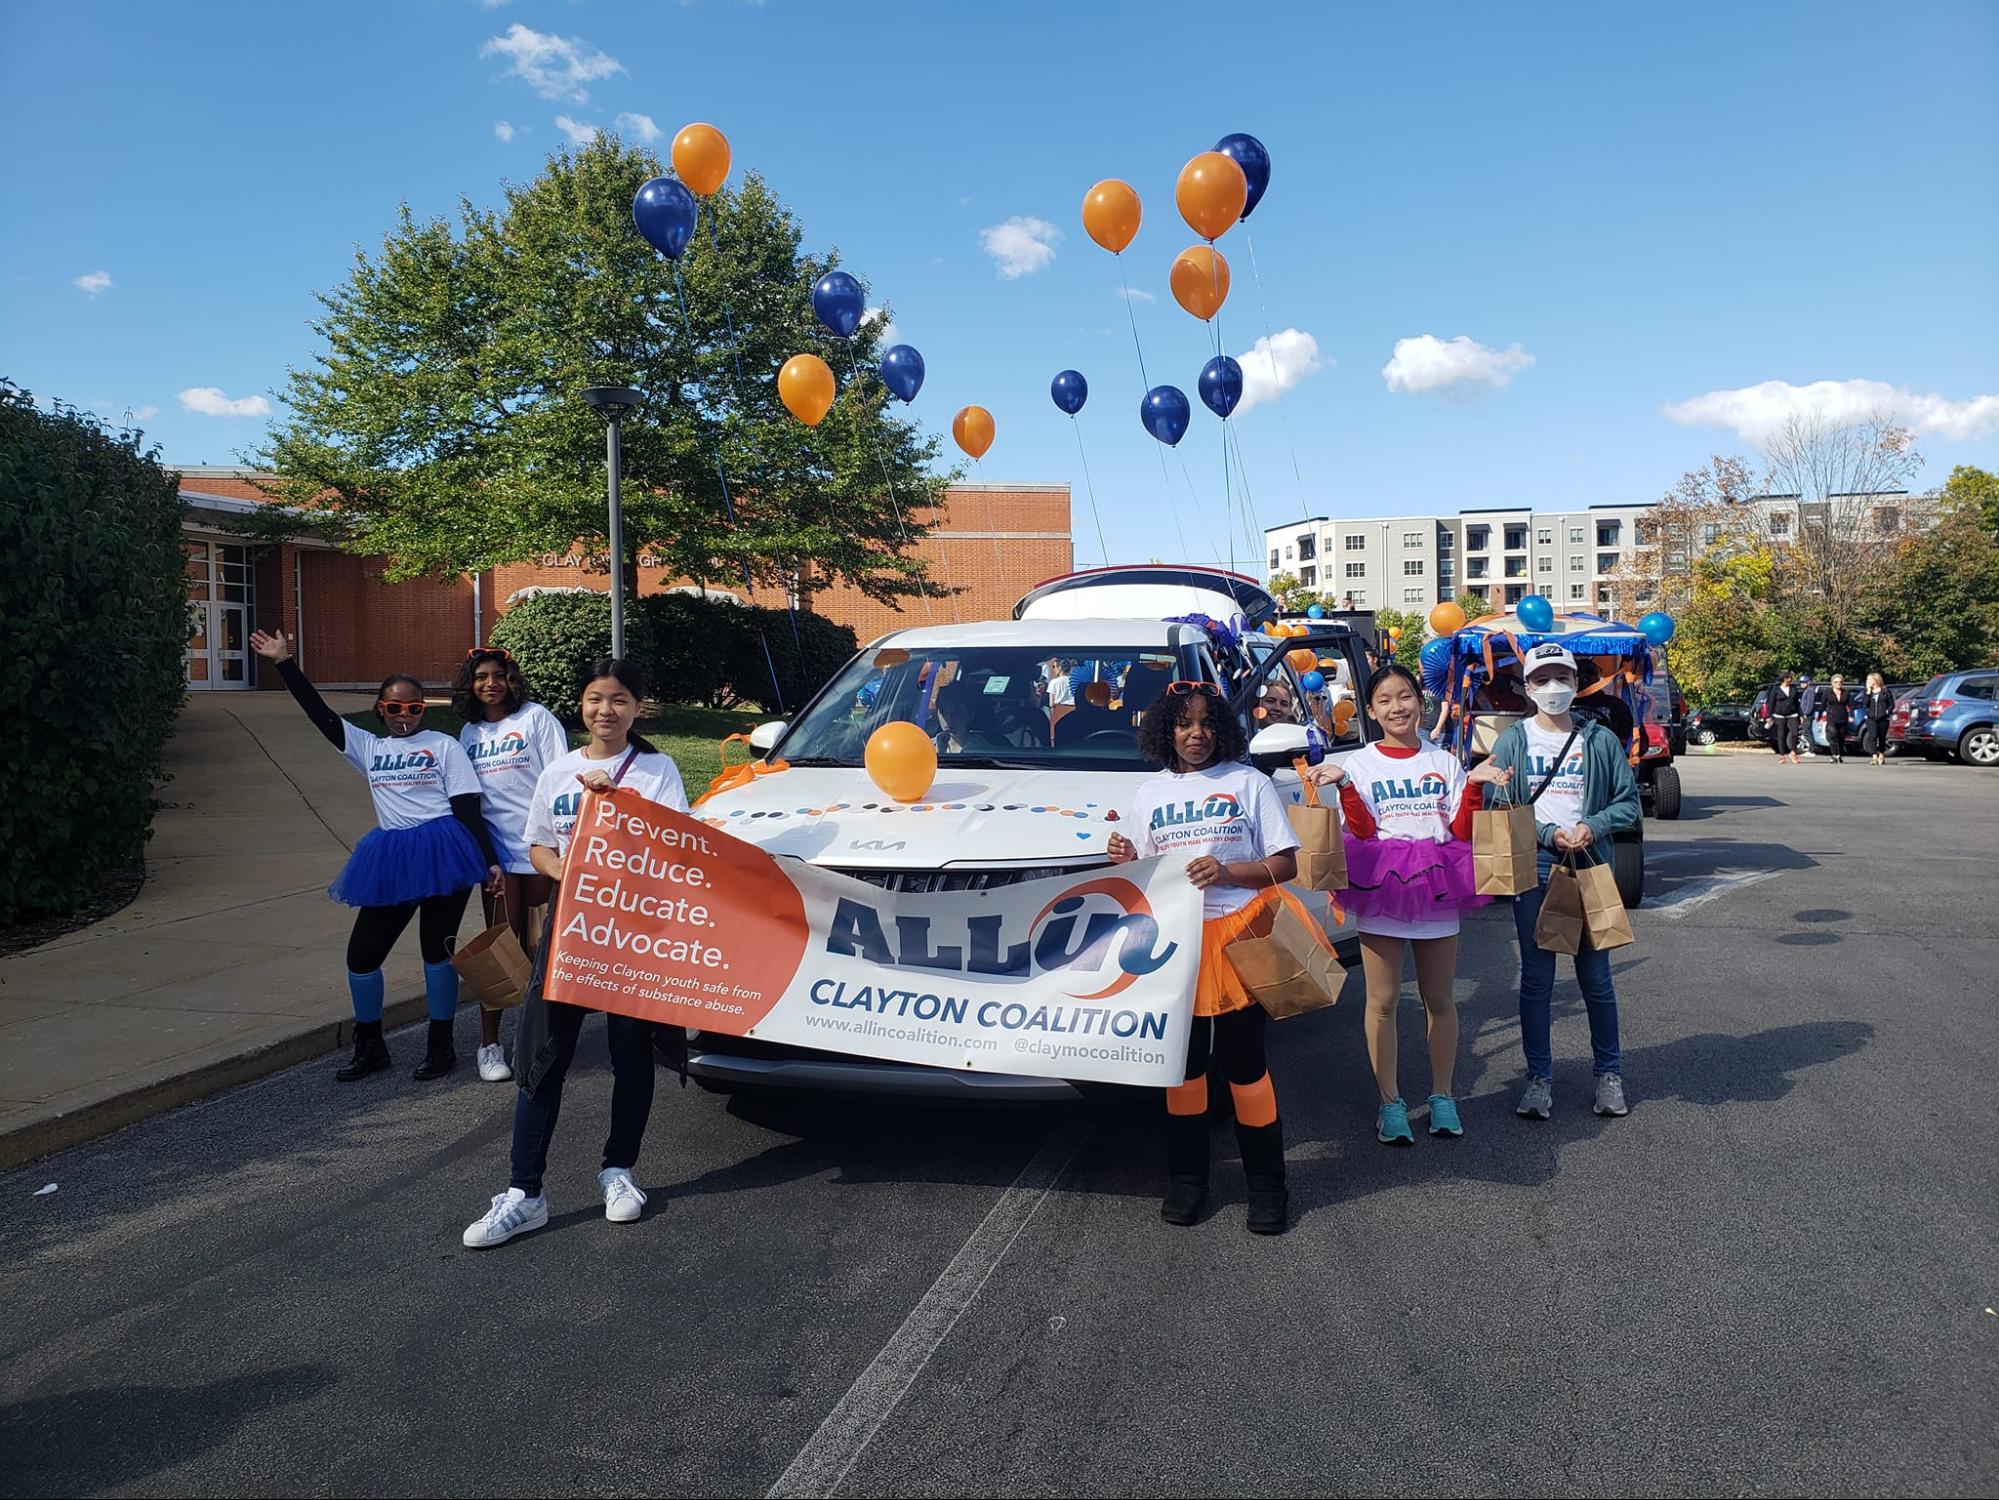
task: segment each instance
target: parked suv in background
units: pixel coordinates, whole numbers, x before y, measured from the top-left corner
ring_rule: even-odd
[[[1999,765],[1999,669],[1990,668],[1939,674],[1897,708],[1889,730],[1891,744],[1932,757],[1952,754],[1963,763],[1986,767]]]

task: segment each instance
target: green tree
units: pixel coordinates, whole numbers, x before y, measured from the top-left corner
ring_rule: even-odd
[[[1946,509],[1934,526],[1908,539],[1874,597],[1875,614],[1867,623],[1875,651],[1870,664],[1897,680],[1925,679],[1936,673],[1989,663],[1999,651],[1999,545],[1975,502]]]
[[[1267,589],[1277,601],[1281,609],[1287,612],[1302,611],[1321,598],[1316,590],[1302,583],[1295,574],[1287,571],[1281,571],[1272,575],[1267,585]]]
[[[1492,611],[1492,605],[1484,596],[1468,591],[1459,595],[1455,601],[1468,621],[1478,619]]]
[[[389,557],[389,577],[456,574],[582,545],[601,558],[606,525],[603,427],[579,394],[591,384],[636,385],[649,399],[624,423],[626,564],[645,552],[687,578],[783,585],[802,572],[808,582],[843,582],[884,601],[935,590],[908,545],[931,530],[945,480],[929,472],[939,444],[887,409],[887,393],[875,375],[878,325],[866,324],[844,345],[822,331],[811,312],[809,287],[838,257],[802,254],[798,224],[755,175],[703,202],[704,220],[676,270],[635,232],[629,210],[638,187],[663,169],[655,156],[608,136],[551,157],[541,174],[489,211],[462,200],[455,223],[400,212],[376,255],[358,251],[346,283],[322,296],[317,363],[291,372],[285,398],[291,412],[256,458],[277,475],[279,496],[331,523],[353,548]],[[793,420],[776,395],[777,368],[800,352],[820,353],[843,386],[831,412],[816,430]],[[722,472],[737,518],[727,524]]]
[[[1989,534],[1999,538],[1999,476],[1969,465],[1954,466],[1938,497],[1945,510],[1971,509],[1978,517],[1980,525]]]

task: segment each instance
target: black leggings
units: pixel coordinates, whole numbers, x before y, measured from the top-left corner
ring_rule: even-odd
[[[1249,1086],[1267,1074],[1265,1035],[1268,1013],[1260,1004],[1254,1004],[1211,1018],[1196,1016],[1191,1023],[1186,1078],[1190,1080],[1206,1077],[1211,1055],[1218,1055],[1228,1084]]]
[[[431,964],[442,963],[450,957],[455,944],[455,938],[472,890],[468,887],[455,893],[391,906],[365,907],[358,909],[347,949],[346,966],[351,973],[364,974],[379,969],[414,915],[420,914],[419,937],[423,960]]]
[[[1798,750],[1799,719],[1795,717],[1775,717],[1770,721],[1776,755],[1781,756],[1794,753]]]

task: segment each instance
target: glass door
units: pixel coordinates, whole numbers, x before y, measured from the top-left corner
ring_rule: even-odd
[[[183,653],[187,684],[194,690],[243,689],[251,685],[248,638],[251,629],[252,587],[250,552],[246,545],[198,539],[184,544],[189,594],[190,634]]]

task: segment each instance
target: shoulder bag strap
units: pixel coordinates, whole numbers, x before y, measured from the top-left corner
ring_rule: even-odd
[[[1528,799],[1529,804],[1536,803],[1558,774],[1571,746],[1581,732],[1581,725],[1576,725],[1572,730],[1556,756],[1552,767],[1540,784]]]
[[[612,778],[613,786],[620,785],[625,775],[635,760],[639,752],[636,746],[628,747],[628,753]]]

